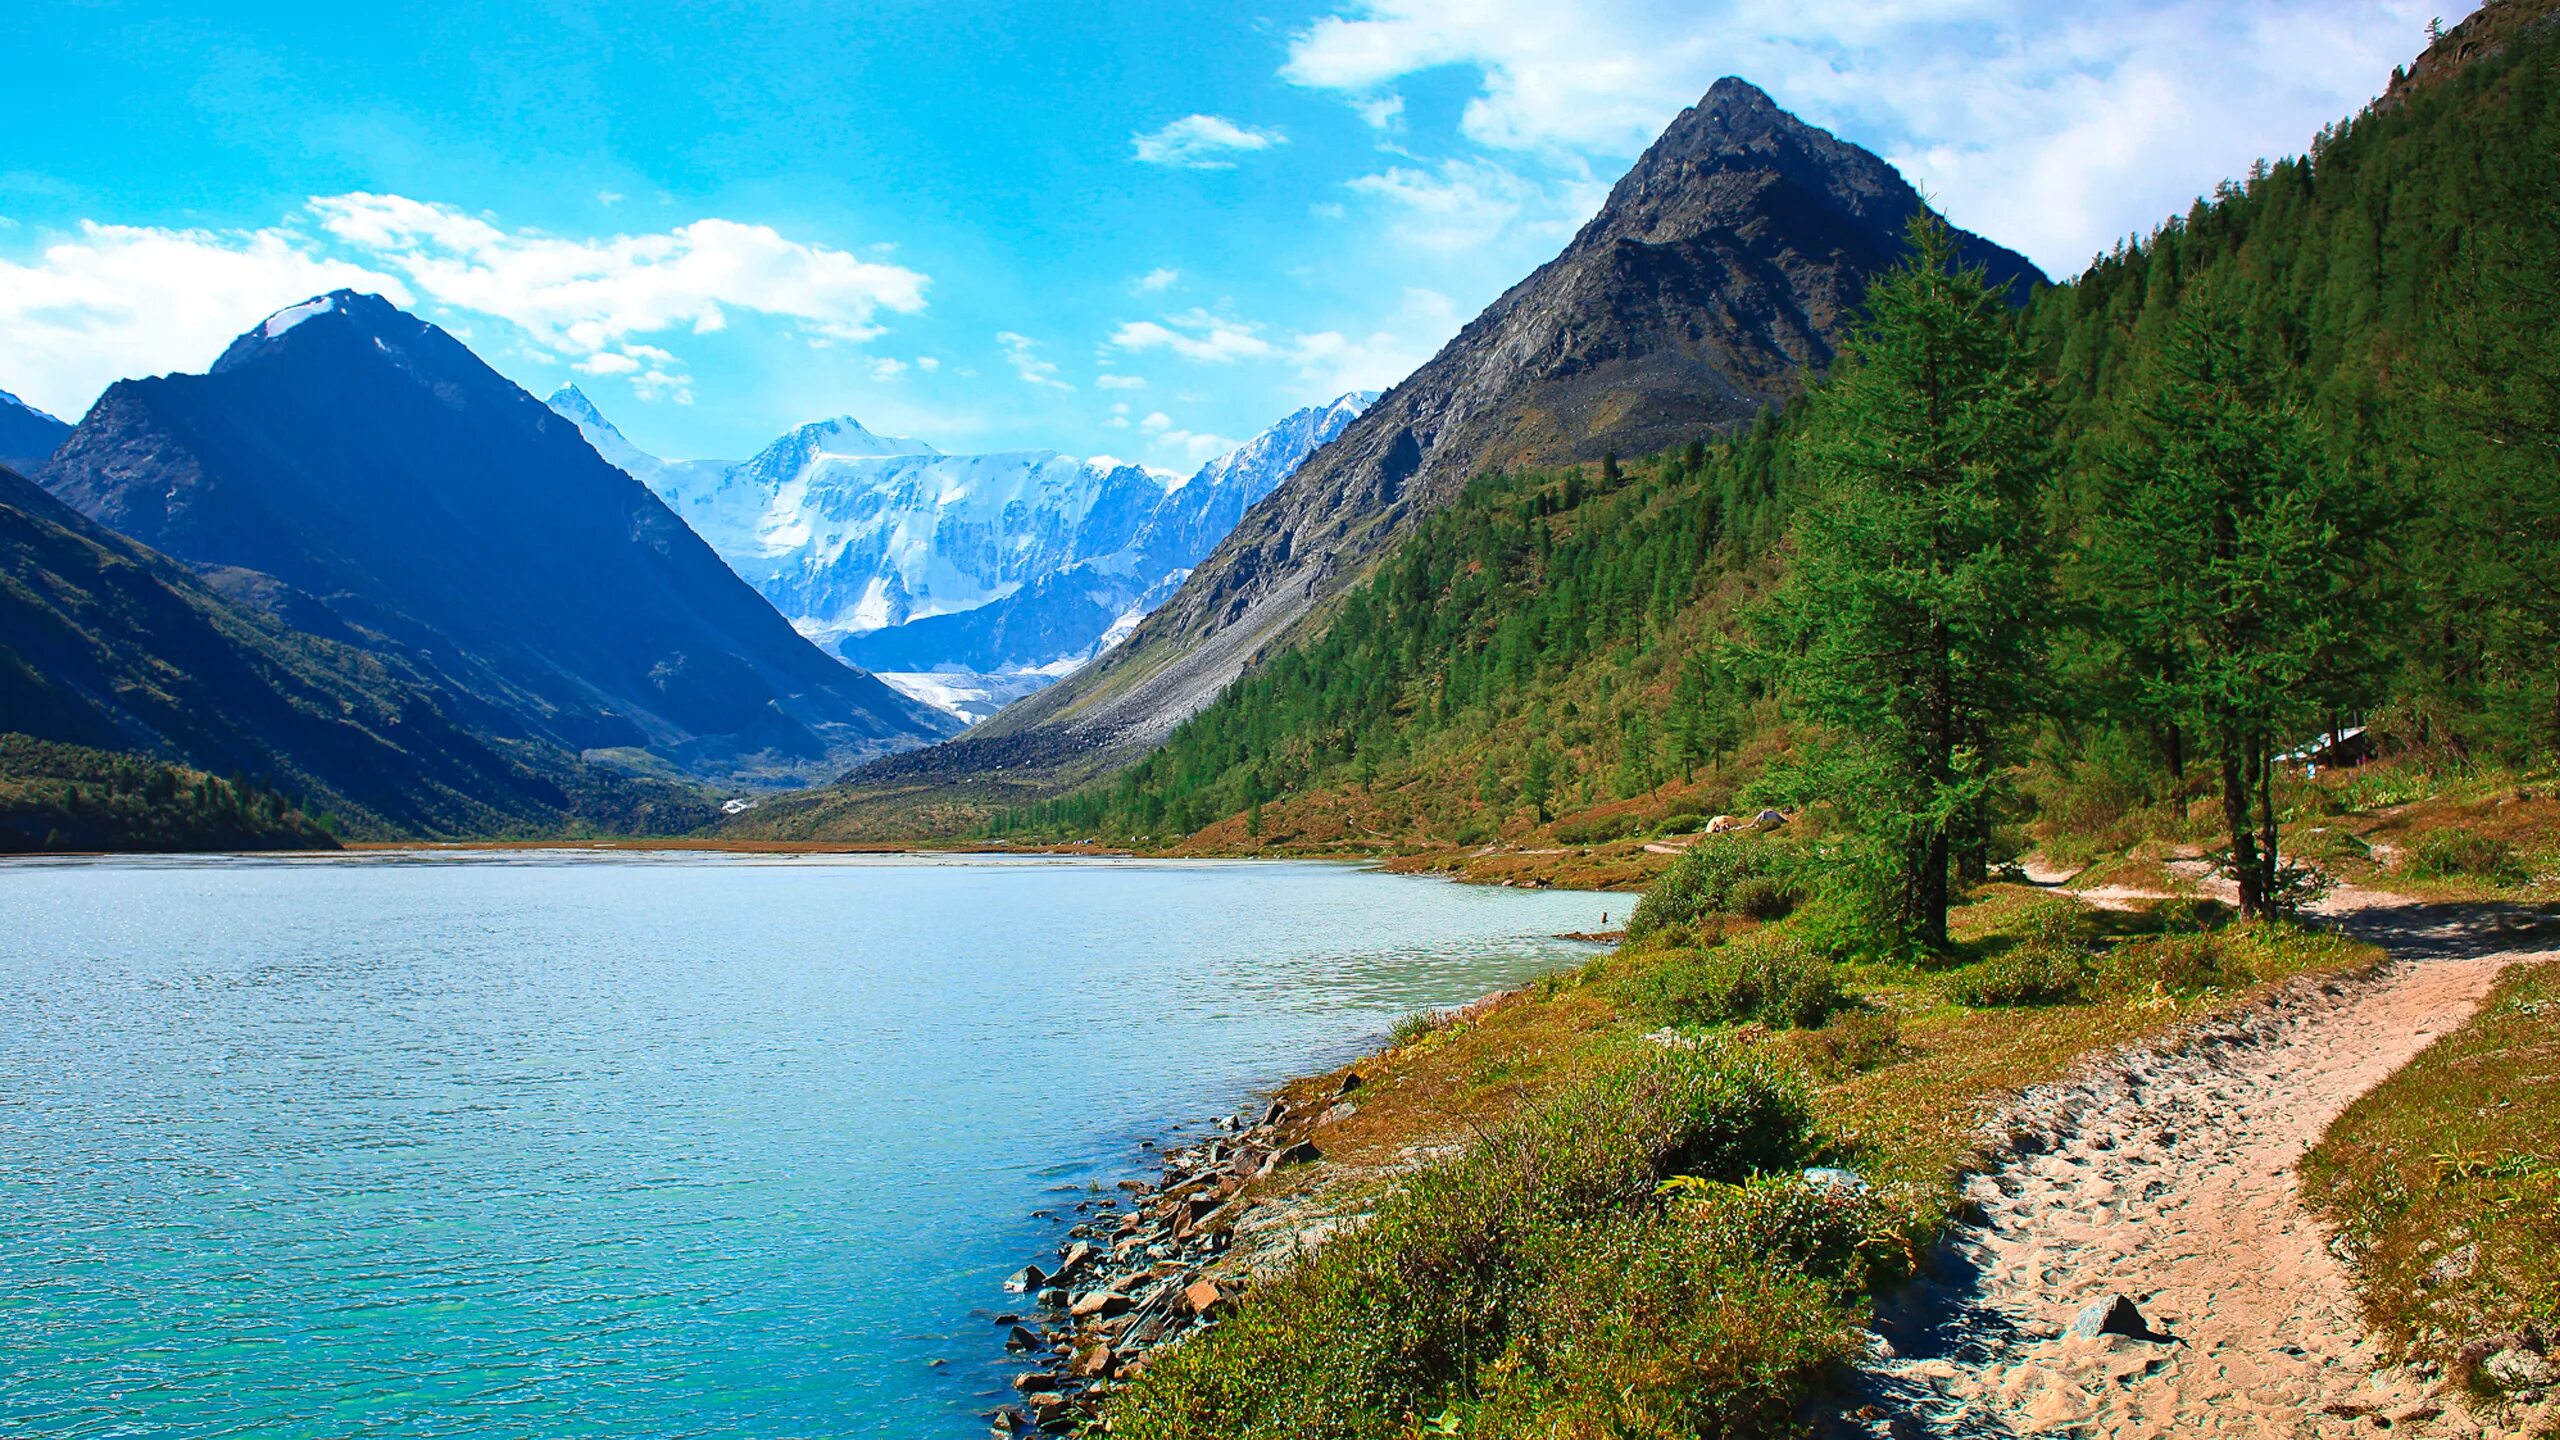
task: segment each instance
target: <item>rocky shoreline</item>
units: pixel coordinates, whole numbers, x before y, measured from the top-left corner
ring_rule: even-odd
[[[1024,1361],[1012,1384],[1020,1398],[989,1416],[994,1437],[1071,1433],[1099,1415],[1103,1403],[1166,1347],[1219,1324],[1252,1282],[1299,1257],[1342,1225],[1358,1223],[1369,1186],[1347,1182],[1401,1172],[1437,1159],[1447,1147],[1410,1147],[1390,1163],[1347,1166],[1328,1161],[1319,1143],[1324,1130],[1358,1112],[1371,1073],[1390,1052],[1379,1052],[1347,1066],[1290,1081],[1258,1108],[1216,1118],[1203,1138],[1165,1145],[1158,1180],[1122,1180],[1119,1193],[1088,1197],[1072,1206],[1076,1221],[1053,1256],[1008,1276],[1005,1289],[1032,1301],[1031,1314],[998,1317],[1009,1329],[1005,1347]],[[1435,1018],[1442,1025],[1473,1023],[1523,992],[1497,991]]]
[[[994,1436],[1071,1432],[1096,1417],[1109,1394],[1141,1372],[1158,1350],[1214,1325],[1274,1252],[1294,1250],[1299,1233],[1267,1212],[1294,1209],[1291,1199],[1265,1196],[1256,1181],[1314,1165],[1323,1158],[1310,1132],[1353,1111],[1363,1079],[1355,1068],[1285,1086],[1264,1108],[1216,1118],[1205,1138],[1164,1148],[1159,1179],[1121,1181],[1122,1196],[1105,1195],[1076,1202],[1077,1219],[1051,1261],[1027,1265],[1006,1279],[1005,1290],[1032,1298],[1035,1313],[1010,1319],[1006,1348],[1027,1364],[1012,1382],[1021,1399],[989,1416]]]

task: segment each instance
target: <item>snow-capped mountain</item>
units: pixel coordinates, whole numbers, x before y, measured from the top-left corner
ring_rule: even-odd
[[[51,415],[30,405],[4,390],[0,390],[0,465],[30,471],[43,464],[72,433],[73,427]]]
[[[917,439],[878,436],[848,417],[800,427],[745,462],[665,460],[641,452],[572,385],[551,396],[551,408],[577,424],[602,456],[646,483],[802,631],[919,697],[974,721],[1005,699],[1069,671],[1119,639],[1172,590],[1252,505],[1376,398],[1355,393],[1296,413],[1240,448],[1184,476],[1100,456],[1081,459],[1047,450],[948,455]]]

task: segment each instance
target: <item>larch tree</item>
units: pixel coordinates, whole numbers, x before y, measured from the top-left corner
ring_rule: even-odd
[[[1853,334],[1807,420],[1802,453],[1813,491],[1796,517],[1778,613],[1790,641],[1783,674],[1799,715],[1819,727],[1790,782],[1809,797],[1829,800],[1864,843],[1906,941],[1944,949],[1952,869],[1984,841],[2001,788],[2009,736],[2031,707],[2045,652],[2049,563],[2036,501],[2050,469],[2040,384],[2004,289],[1959,262],[1951,230],[1925,212],[1912,222],[1907,259],[1869,285],[1868,318]]]
[[[2374,664],[2373,617],[2358,603],[2370,593],[2382,532],[2380,498],[2329,457],[2315,416],[2282,392],[2285,367],[2226,281],[2210,276],[2189,288],[2130,400],[2116,482],[2088,531],[2088,573],[2107,589],[2106,617],[2137,673],[2137,701],[2156,723],[2179,728],[2209,753],[2218,772],[2229,857],[2244,919],[2267,919],[2281,903],[2274,757],[2361,697]]]

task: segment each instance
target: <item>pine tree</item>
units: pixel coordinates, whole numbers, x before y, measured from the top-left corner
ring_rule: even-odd
[[[1910,228],[1910,256],[1868,289],[1869,319],[1856,331],[1808,423],[1803,452],[1818,489],[1798,516],[1781,613],[1795,642],[1785,675],[1802,713],[1822,726],[1795,775],[1839,809],[1889,883],[1889,910],[1912,942],[1943,949],[1956,837],[1978,832],[1997,796],[2007,734],[2030,700],[2042,659],[2047,566],[2035,501],[2048,469],[2038,383],[2003,291],[1958,262],[1949,228],[1924,213]]]

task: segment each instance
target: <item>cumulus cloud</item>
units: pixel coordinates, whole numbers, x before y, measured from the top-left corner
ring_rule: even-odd
[[[1148,438],[1151,446],[1162,453],[1181,456],[1196,465],[1235,448],[1241,442],[1206,432],[1197,432],[1178,426],[1164,412],[1152,412],[1138,422],[1138,430]]]
[[[77,412],[115,377],[205,365],[228,339],[273,309],[339,286],[376,292],[406,307],[426,303],[503,319],[524,332],[521,353],[592,376],[624,377],[641,398],[691,401],[682,358],[642,337],[719,331],[736,311],[790,320],[815,345],[865,341],[882,333],[882,316],[921,311],[929,278],[917,271],[786,237],[769,227],[710,217],[658,233],[579,239],[502,226],[449,205],[357,192],[311,199],[305,212],[278,226],[248,231],[173,230],[87,223],[25,264],[0,263],[0,363],[37,402]]]
[[[1260,334],[1262,327],[1197,309],[1158,321],[1125,322],[1113,331],[1106,343],[1114,348],[1134,352],[1164,350],[1193,361],[1220,364],[1273,355],[1277,348]]]
[[[1059,378],[1058,365],[1038,355],[1038,342],[1018,333],[1007,331],[998,333],[996,338],[1008,362],[1023,382],[1034,387],[1071,391],[1076,387]]]
[[[1615,173],[1721,75],[1745,75],[1797,113],[1887,156],[1957,219],[2068,273],[2123,234],[2145,231],[2257,157],[2298,152],[2322,124],[2355,111],[2420,44],[2431,15],[2453,22],[2477,6],[2464,0],[2145,0],[2058,10],[2037,0],[1603,0],[1562,7],[1536,0],[1487,0],[1459,7],[1426,0],[1356,0],[1294,35],[1283,77],[1335,93],[1369,119],[1413,76],[1448,66],[1476,73],[1457,138],[1528,168]],[[1434,205],[1501,216],[1517,196],[1489,174],[1452,175],[1445,166],[1377,175],[1368,192],[1421,212]]]
[[[1551,184],[1535,182],[1496,162],[1449,159],[1429,168],[1398,166],[1348,182],[1350,189],[1383,203],[1390,212],[1389,232],[1409,244],[1431,251],[1456,252],[1479,248],[1492,236],[1519,226],[1523,232],[1561,240],[1596,212],[1607,192],[1606,185],[1584,177],[1565,177]]]
[[[1297,335],[1292,342],[1292,362],[1313,388],[1329,395],[1358,390],[1382,390],[1396,384],[1436,353],[1460,328],[1462,320],[1452,299],[1428,288],[1407,287],[1388,325],[1358,337],[1331,330]]]
[[[1197,169],[1232,169],[1235,155],[1262,151],[1287,142],[1281,131],[1249,128],[1215,115],[1193,114],[1171,122],[1154,131],[1132,136],[1133,156],[1142,163]]]
[[[910,269],[787,238],[770,227],[709,217],[662,232],[582,240],[501,226],[451,206],[397,196],[355,192],[312,199],[309,207],[327,233],[400,272],[420,293],[440,303],[508,319],[549,349],[583,356],[622,346],[633,336],[684,330],[706,334],[726,328],[731,310],[755,311],[791,320],[814,338],[858,343],[881,335],[880,312],[910,314],[923,310],[929,277]]]
[[[83,223],[76,234],[51,243],[24,265],[0,260],[0,385],[53,413],[76,419],[115,379],[205,367],[236,336],[270,311],[340,287],[373,292],[406,306],[413,293],[394,275],[321,253],[312,237],[284,228],[236,231],[149,228]]]
[[[1135,353],[1160,350],[1197,363],[1226,365],[1248,360],[1285,364],[1310,384],[1333,392],[1384,387],[1395,383],[1435,352],[1460,326],[1455,304],[1446,295],[1423,287],[1407,287],[1386,326],[1357,337],[1333,330],[1276,334],[1262,324],[1200,309],[1155,319],[1123,322],[1110,334],[1106,346]],[[1147,419],[1172,425],[1160,411]]]
[[[1181,275],[1178,269],[1160,267],[1152,270],[1135,282],[1132,288],[1140,294],[1160,292],[1179,282]]]

